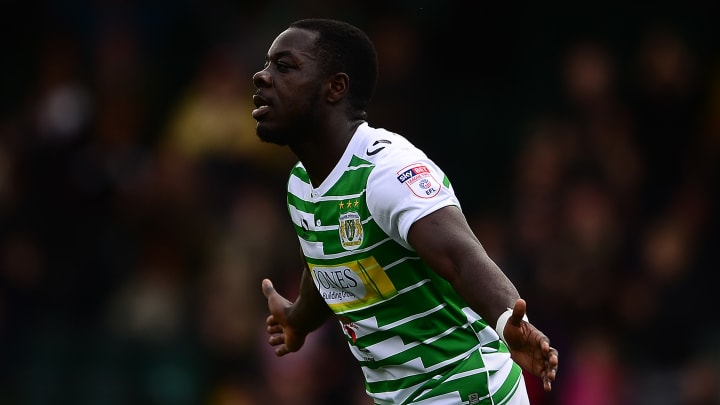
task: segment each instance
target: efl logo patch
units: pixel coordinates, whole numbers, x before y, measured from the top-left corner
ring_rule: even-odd
[[[441,183],[435,180],[428,167],[420,163],[416,163],[406,167],[397,173],[397,180],[404,184],[417,196],[423,198],[431,198],[435,196],[439,193],[441,187]]]

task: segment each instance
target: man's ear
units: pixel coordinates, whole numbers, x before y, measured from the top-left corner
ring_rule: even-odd
[[[349,89],[349,82],[350,80],[347,74],[343,73],[335,73],[330,79],[328,83],[328,88],[327,101],[331,103],[335,103],[340,101],[346,96]]]

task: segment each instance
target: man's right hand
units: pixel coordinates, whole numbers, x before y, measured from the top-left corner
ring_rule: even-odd
[[[274,289],[272,282],[268,279],[262,280],[262,290],[265,297],[267,298],[270,315],[266,318],[267,331],[270,336],[267,343],[275,347],[275,353],[278,357],[283,356],[289,353],[298,351],[303,345],[305,340],[306,334],[299,332],[289,324],[288,317],[293,304]]]

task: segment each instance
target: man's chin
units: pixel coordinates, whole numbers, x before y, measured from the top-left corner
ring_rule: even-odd
[[[270,143],[281,146],[286,146],[288,143],[286,138],[282,132],[278,131],[273,131],[263,127],[261,127],[259,123],[256,129],[256,133],[258,137],[261,141],[266,143]]]

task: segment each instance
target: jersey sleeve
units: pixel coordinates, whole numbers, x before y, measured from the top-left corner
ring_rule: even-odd
[[[376,223],[393,239],[407,249],[414,250],[407,240],[409,229],[414,222],[441,208],[452,205],[460,207],[460,204],[444,172],[431,160],[421,152],[417,151],[398,158],[394,156],[389,156],[377,165],[368,178],[366,193],[368,207]]]

